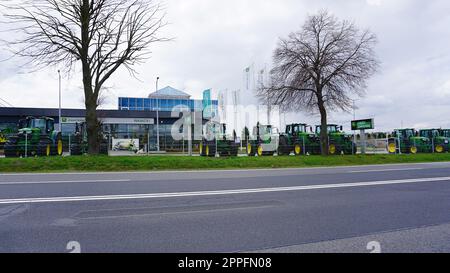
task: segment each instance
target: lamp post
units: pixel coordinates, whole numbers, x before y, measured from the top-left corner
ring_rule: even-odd
[[[62,119],[61,115],[62,117],[61,102],[61,75],[60,70],[58,70],[59,80],[59,123],[58,121],[59,125],[59,132],[63,131],[62,130]]]
[[[159,125],[159,99],[157,96],[157,107],[156,111],[157,117],[157,151],[160,152],[160,142]],[[158,90],[158,84],[160,77],[157,77],[156,82],[156,93]]]

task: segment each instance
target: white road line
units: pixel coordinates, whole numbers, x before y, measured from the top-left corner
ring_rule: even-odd
[[[425,178],[417,179],[395,180],[368,182],[348,183],[335,184],[315,185],[291,187],[268,188],[250,189],[227,190],[215,191],[183,192],[167,193],[145,194],[119,195],[89,196],[65,197],[32,198],[12,199],[0,199],[0,204],[14,204],[37,203],[71,202],[108,200],[119,200],[142,199],[170,198],[181,197],[213,196],[218,195],[250,194],[257,193],[282,192],[313,190],[325,189],[346,188],[374,186],[385,185],[406,184],[432,182],[450,181],[450,177],[439,177],[437,178]]]
[[[63,181],[37,181],[19,182],[21,181],[13,182],[0,182],[0,185],[19,185],[38,184],[69,184],[74,183],[72,184],[79,183],[98,183],[117,182],[129,182],[132,180],[128,179],[123,179],[119,180],[83,180]]]
[[[404,168],[400,169],[388,169],[370,170],[363,170],[353,171],[349,171],[349,173],[362,173],[379,172],[386,172],[403,171],[419,170],[423,170],[426,168]]]

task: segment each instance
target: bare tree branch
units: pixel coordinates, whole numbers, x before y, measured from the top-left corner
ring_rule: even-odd
[[[376,36],[368,30],[361,31],[352,23],[348,21],[340,21],[326,11],[321,11],[316,15],[310,16],[300,31],[292,33],[285,39],[281,39],[273,55],[274,67],[271,71],[271,85],[262,87],[258,91],[258,95],[262,101],[270,100],[273,104],[280,105],[284,111],[306,111],[312,113],[319,113],[321,117],[322,129],[322,152],[327,154],[328,150],[324,146],[326,135],[327,111],[334,110],[340,110],[349,111],[351,107],[351,101],[350,96],[355,94],[359,96],[365,95],[366,82],[377,70],[379,63],[375,56],[374,48],[377,42]]]
[[[151,53],[150,46],[155,43],[171,40],[159,37],[160,31],[166,25],[164,9],[160,4],[152,0],[2,0],[1,6],[5,9],[6,24],[10,26],[9,31],[20,38],[8,40],[3,42],[15,57],[20,57],[28,60],[27,65],[37,69],[52,66],[60,67],[68,73],[73,69],[76,63],[80,63],[82,68],[83,80],[88,127],[89,139],[97,139],[98,128],[96,110],[98,106],[100,93],[105,83],[120,67],[125,67],[131,75],[135,75],[134,66],[145,61]],[[98,151],[98,143],[90,142],[90,152]]]

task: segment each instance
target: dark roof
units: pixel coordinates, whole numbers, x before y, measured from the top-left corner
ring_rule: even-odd
[[[0,107],[0,117],[19,117],[24,118],[29,116],[40,117],[45,116],[54,118],[58,117],[59,113],[58,109],[54,108],[12,108]],[[140,111],[118,110],[98,110],[98,118],[156,118],[156,111]],[[62,109],[62,117],[84,117],[86,112],[84,109]],[[171,112],[160,111],[160,118],[171,118]]]

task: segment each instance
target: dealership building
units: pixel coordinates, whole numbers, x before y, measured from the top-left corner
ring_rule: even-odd
[[[157,150],[157,135],[159,130],[160,142],[160,150],[165,151],[180,150],[182,143],[173,139],[171,134],[172,126],[179,118],[181,114],[178,116],[171,112],[184,111],[190,111],[197,115],[201,115],[204,123],[207,118],[218,116],[217,106],[219,101],[210,99],[210,91],[204,91],[209,95],[204,96],[203,100],[192,100],[190,95],[184,92],[169,86],[150,94],[148,98],[140,98],[120,97],[118,100],[118,110],[98,110],[98,117],[103,125],[102,131],[111,138],[124,139],[139,139],[140,149],[148,145],[150,150]],[[85,109],[62,109],[61,121],[59,119],[59,109],[37,108],[10,108],[0,107],[0,131],[9,128],[16,128],[20,120],[30,116],[39,117],[45,116],[53,118],[58,125],[61,122],[62,133],[66,140],[75,132],[76,124],[85,121]],[[206,116],[204,109],[208,108],[208,113]],[[159,118],[159,129],[156,123]]]

